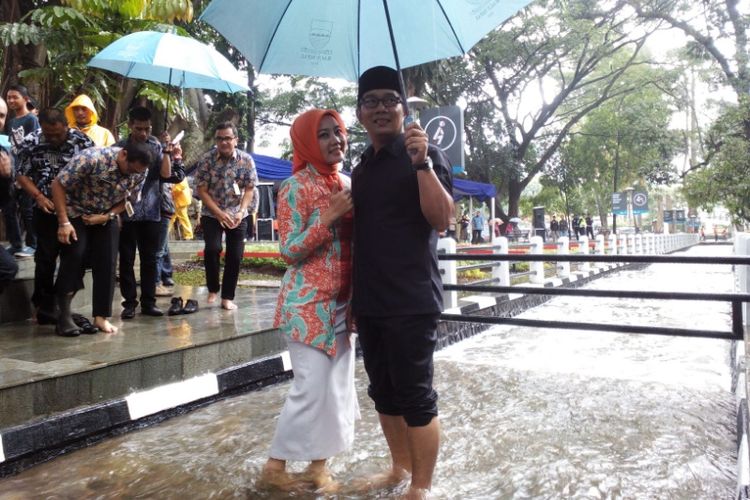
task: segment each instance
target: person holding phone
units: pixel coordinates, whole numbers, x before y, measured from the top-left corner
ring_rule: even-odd
[[[254,161],[248,153],[237,149],[238,134],[235,125],[230,122],[222,122],[217,125],[214,132],[216,148],[210,150],[199,160],[196,171],[196,193],[203,203],[201,215],[201,225],[203,229],[205,245],[204,252],[205,269],[209,303],[215,303],[221,290],[221,308],[228,310],[238,309],[234,299],[239,273],[239,268],[243,253],[248,211],[254,188],[258,181]],[[220,256],[222,249],[222,234],[226,234],[226,247],[225,264],[221,284],[219,280]]]
[[[354,437],[354,422],[359,415],[354,384],[354,352],[347,320],[351,286],[352,202],[349,179],[338,174],[347,146],[346,128],[339,114],[332,110],[312,109],[300,115],[292,124],[291,135],[294,152],[293,176],[282,183],[278,197],[278,209],[280,253],[289,266],[282,280],[275,317],[275,325],[285,335],[292,363],[294,379],[278,423],[261,481],[280,489],[289,490],[301,481],[309,481],[322,493],[333,493],[339,487],[326,467],[326,460],[350,447]],[[311,461],[300,481],[284,471],[288,460]]]
[[[398,483],[412,477],[405,498],[424,498],[431,487],[433,472],[438,455],[440,428],[438,419],[437,394],[433,387],[433,353],[437,339],[437,326],[442,307],[442,285],[438,265],[436,245],[439,232],[446,230],[454,210],[450,161],[440,149],[428,143],[427,135],[416,121],[405,125],[406,102],[397,72],[391,68],[381,66],[367,69],[360,77],[356,113],[371,142],[351,174],[355,216],[353,292],[352,304],[365,366],[370,382],[368,394],[373,400],[392,457],[392,467],[383,475],[372,479],[371,484],[375,487]]]

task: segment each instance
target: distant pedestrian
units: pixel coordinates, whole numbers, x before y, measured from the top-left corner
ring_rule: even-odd
[[[464,242],[469,242],[469,225],[470,221],[467,213],[464,212],[460,220],[460,229],[461,233],[460,236],[460,240]]]
[[[485,221],[483,216],[479,210],[477,210],[471,220],[472,232],[472,244],[483,243],[482,232],[484,228]]]
[[[593,220],[590,215],[587,214],[585,220],[585,228],[586,234],[589,238],[593,239],[594,238],[593,225]]]
[[[557,242],[557,241],[559,237],[559,223],[556,218],[557,217],[553,215],[550,224],[550,236],[553,242]]]

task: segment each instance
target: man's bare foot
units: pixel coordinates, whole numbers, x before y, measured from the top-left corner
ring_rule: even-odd
[[[115,333],[119,330],[114,326],[104,317],[96,316],[94,319],[94,325],[101,331],[105,333]]]
[[[428,499],[429,491],[428,489],[418,488],[411,486],[404,495],[398,498],[405,500],[424,500]]]
[[[266,489],[274,489],[286,492],[300,491],[309,487],[312,483],[302,476],[298,475],[295,476],[283,470],[268,467],[264,467],[257,481],[257,486]]]
[[[233,311],[231,310],[235,310],[239,307],[232,301],[227,299],[222,299],[221,303],[221,307],[226,310]]]
[[[409,472],[403,469],[392,469],[392,470],[375,474],[366,478],[361,478],[354,481],[352,485],[354,489],[361,492],[389,488],[394,487],[406,481],[410,478]]]
[[[208,295],[207,302],[210,304],[216,302],[218,295],[217,293],[209,293]]]

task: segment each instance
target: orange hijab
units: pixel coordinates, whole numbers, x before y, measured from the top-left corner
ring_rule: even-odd
[[[309,162],[323,178],[329,187],[336,185],[340,188],[343,188],[338,171],[339,164],[331,165],[325,162],[318,141],[317,133],[321,120],[327,115],[333,117],[346,136],[346,128],[342,118],[335,110],[312,109],[301,114],[294,120],[290,132],[293,148],[292,174],[305,168]]]

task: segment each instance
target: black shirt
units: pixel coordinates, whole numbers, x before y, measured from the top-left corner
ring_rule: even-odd
[[[442,311],[442,285],[438,267],[436,246],[437,234],[423,215],[420,207],[417,174],[405,149],[403,134],[376,153],[371,145],[364,153],[360,163],[352,172],[352,187],[355,219],[354,242],[353,309],[357,316],[393,316],[438,313]],[[435,172],[448,193],[452,193],[452,180],[450,162],[442,151],[430,145],[428,153],[432,159]]]

